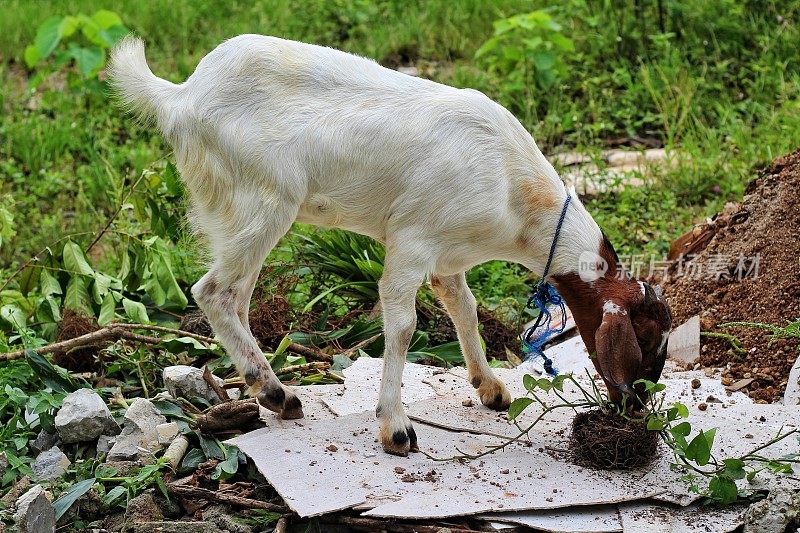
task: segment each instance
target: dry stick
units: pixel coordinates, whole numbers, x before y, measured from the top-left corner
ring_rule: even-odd
[[[168,492],[182,497],[227,503],[236,506],[246,508],[253,508],[262,509],[274,512],[283,513],[291,512],[287,506],[238,496],[221,492],[208,490],[198,487],[193,487],[172,483],[167,485]]]
[[[149,344],[157,344],[163,341],[158,338],[137,334],[114,326],[110,326],[75,338],[59,342],[33,349],[32,350],[40,354],[46,354],[55,352],[66,351],[78,347],[123,339],[138,342]],[[8,361],[23,358],[25,354],[26,349],[0,354],[0,361]]]
[[[421,525],[394,523],[384,520],[360,517],[355,517],[335,515],[318,517],[321,522],[334,523],[362,529],[372,532],[382,531],[398,533],[437,533],[443,529],[443,526]],[[455,527],[446,528],[453,533],[481,533],[480,530],[467,529]]]
[[[106,224],[85,250],[84,253],[87,254],[103,236],[108,230],[113,222],[117,217],[132,194],[145,175],[144,170],[133,184],[118,208],[108,220]]]
[[[207,365],[204,365],[203,378],[209,386],[217,395],[219,399],[223,402],[227,402],[231,400],[231,399],[226,390],[222,387],[217,382],[211,372]]]

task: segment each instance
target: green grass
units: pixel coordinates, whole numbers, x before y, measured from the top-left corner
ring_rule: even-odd
[[[0,247],[0,270],[9,269],[65,234],[97,231],[117,208],[136,176],[170,151],[152,130],[139,127],[102,97],[56,74],[32,95],[27,89],[22,54],[42,21],[53,14],[91,14],[102,7],[118,12],[127,26],[148,40],[148,58],[155,73],[175,81],[184,80],[202,56],[224,39],[245,32],[271,34],[338,47],[390,64],[407,60],[430,67],[431,76],[438,81],[482,90],[508,107],[533,134],[545,152],[574,148],[598,151],[609,138],[637,135],[654,138],[680,153],[680,165],[650,177],[647,185],[587,199],[588,207],[622,254],[663,253],[672,239],[689,228],[693,222],[718,210],[726,202],[740,199],[747,181],[772,158],[795,148],[800,137],[799,5],[787,2],[767,1],[592,2],[567,0],[555,3],[515,0],[480,1],[318,0],[297,1],[211,2],[172,0],[114,2],[98,0],[45,1],[5,0],[0,21],[0,194],[12,195],[15,236]],[[576,49],[563,54],[565,73],[549,91],[537,87],[525,56],[517,65],[525,72],[501,72],[473,56],[482,43],[492,36],[494,20],[544,7]],[[507,290],[519,291],[520,271],[494,262],[469,276],[479,298],[497,302]],[[122,223],[139,223],[123,211]],[[77,239],[88,244],[91,234]]]

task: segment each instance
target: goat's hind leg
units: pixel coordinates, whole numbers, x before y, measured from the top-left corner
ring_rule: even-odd
[[[477,307],[476,301],[466,282],[464,273],[456,275],[448,276],[431,276],[431,285],[435,293],[445,306],[454,324],[467,367],[469,380],[476,389],[483,404],[491,409],[503,411],[509,407],[511,398],[506,386],[496,376],[489,366],[483,349],[478,330]]]
[[[224,235],[212,235],[214,261],[211,270],[191,289],[196,301],[208,317],[213,328],[250,389],[250,393],[256,397],[261,405],[277,413],[284,419],[303,418],[302,405],[296,395],[279,381],[266,360],[248,326],[247,314],[250,298],[264,258],[291,226],[294,216],[290,211],[260,217],[256,214],[246,227],[238,231],[226,231]]]

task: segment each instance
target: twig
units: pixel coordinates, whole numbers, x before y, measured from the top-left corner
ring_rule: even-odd
[[[320,351],[316,349],[301,345],[295,342],[291,342],[288,346],[288,350],[300,354],[308,359],[333,363],[333,356]]]
[[[207,365],[204,365],[203,378],[212,390],[216,393],[219,399],[223,402],[227,402],[231,400],[231,399],[226,390],[222,387],[217,382],[214,377]]]
[[[145,171],[144,170],[133,184],[125,197],[117,209],[109,219],[106,224],[85,250],[84,253],[88,254],[95,244],[100,240],[110,227],[121,211],[134,191],[145,175]]]
[[[356,353],[360,350],[371,344],[380,337],[383,333],[379,333],[368,338],[360,342],[354,346],[344,351],[339,354],[350,358]]]
[[[71,339],[32,349],[34,351],[40,354],[47,354],[55,352],[67,351],[74,348],[122,339],[154,345],[163,341],[158,338],[137,334],[120,328],[116,326],[111,326]],[[23,358],[25,354],[26,349],[0,354],[0,361],[8,361]]]
[[[323,371],[327,370],[331,367],[331,363],[320,361],[315,361],[308,363],[288,366],[281,368],[276,371],[277,376],[278,375],[299,372],[301,373],[310,370],[319,370]]]
[[[182,497],[196,499],[225,503],[244,508],[253,508],[262,509],[274,512],[283,513],[291,512],[288,506],[242,497],[217,491],[213,491],[201,488],[175,484],[175,482],[167,485],[168,492]]]

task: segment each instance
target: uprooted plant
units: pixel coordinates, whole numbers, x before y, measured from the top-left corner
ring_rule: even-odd
[[[526,395],[513,401],[508,409],[508,418],[519,430],[518,434],[477,454],[468,454],[458,449],[459,455],[445,458],[426,455],[433,460],[473,460],[505,449],[514,443],[526,439],[531,431],[550,413],[559,410],[570,409],[575,412],[570,439],[570,459],[577,464],[605,469],[626,469],[644,466],[655,457],[659,438],[673,453],[672,468],[683,472],[682,479],[688,483],[690,491],[703,495],[713,503],[730,504],[744,496],[736,485],[736,480],[745,479],[751,483],[760,472],[767,470],[775,474],[794,474],[793,464],[800,463],[800,452],[773,458],[764,455],[764,450],[795,434],[800,444],[800,429],[780,430],[772,439],[740,456],[720,458],[712,453],[717,428],[701,429],[692,437],[693,430],[687,406],[677,401],[665,406],[664,385],[644,380],[636,381],[648,394],[648,401],[635,400],[639,405],[629,405],[627,398],[621,406],[611,401],[589,374],[588,385],[570,374],[561,374],[551,379],[525,375],[523,379]],[[519,416],[534,404],[542,410],[526,426],[519,423]],[[578,394],[565,393],[565,384],[573,386]],[[705,479],[706,485],[701,487],[700,481]]]

